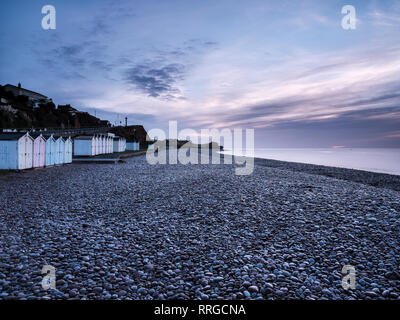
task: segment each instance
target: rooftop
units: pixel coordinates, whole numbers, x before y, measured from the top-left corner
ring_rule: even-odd
[[[36,92],[20,87],[9,84],[7,84],[3,86],[5,87],[3,88],[9,88],[11,87],[16,89],[20,89],[33,94],[39,95],[46,99],[49,97],[45,96],[44,95],[37,92]]]

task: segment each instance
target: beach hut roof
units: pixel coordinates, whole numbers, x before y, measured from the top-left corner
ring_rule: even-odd
[[[88,135],[81,135],[83,136],[78,136],[73,139],[78,140],[91,140],[96,137]]]
[[[45,135],[42,134],[45,139],[47,140],[51,138],[55,139],[53,138],[55,137],[51,134],[43,134]]]
[[[26,135],[28,133],[24,132],[20,132],[18,133],[4,133],[0,134],[0,140],[19,140],[21,137]]]
[[[40,136],[41,136],[45,139],[46,139],[42,134],[37,132],[32,132],[34,133],[29,133],[30,136],[34,139],[35,139]]]

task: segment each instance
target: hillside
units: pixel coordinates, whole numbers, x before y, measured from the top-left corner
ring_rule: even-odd
[[[16,96],[11,91],[5,91],[3,86],[0,86],[0,128],[42,128],[73,128],[98,127],[111,126],[107,120],[102,120],[87,113],[79,111],[69,105],[60,105],[56,106],[52,101],[40,104],[36,106],[32,105],[27,96],[21,95]]]

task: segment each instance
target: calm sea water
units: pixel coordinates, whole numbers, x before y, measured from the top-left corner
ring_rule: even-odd
[[[330,166],[347,168],[400,175],[400,148],[319,148],[321,149],[313,148],[284,148],[266,149],[254,149],[254,156],[260,158],[279,160],[292,162],[296,162]],[[227,150],[226,153],[231,154],[233,153]]]

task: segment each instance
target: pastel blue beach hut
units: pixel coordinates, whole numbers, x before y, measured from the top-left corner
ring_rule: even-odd
[[[74,155],[77,156],[92,156],[96,155],[96,141],[98,141],[95,136],[83,135],[74,138]]]
[[[139,142],[133,141],[128,141],[130,142],[126,142],[126,150],[130,150],[135,151],[139,150]]]
[[[44,137],[46,140],[46,160],[45,165],[48,166],[52,166],[55,164],[56,150],[56,142],[53,136],[54,135],[47,136],[46,134]]]
[[[25,169],[32,168],[33,164],[33,145],[34,139],[27,133],[19,133],[4,133],[0,134],[0,169],[9,170],[21,170]]]
[[[122,142],[120,138],[120,137],[117,136],[113,138],[113,152],[121,152],[121,146],[122,148],[121,143]]]
[[[72,163],[72,155],[73,143],[71,137],[67,137],[65,138],[64,139],[64,163]]]
[[[57,165],[63,164],[64,162],[64,155],[65,143],[63,137],[59,136],[55,136],[56,144],[55,163]]]

